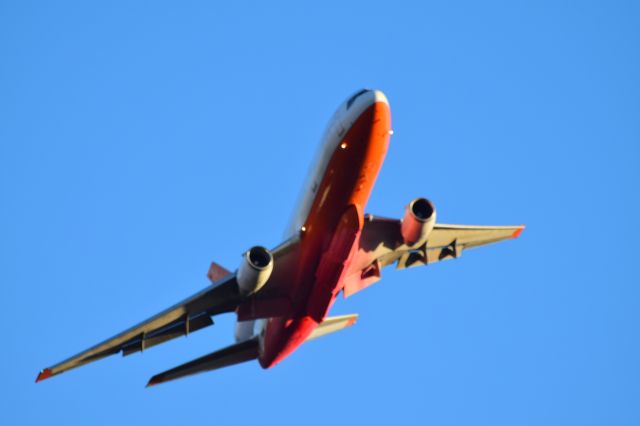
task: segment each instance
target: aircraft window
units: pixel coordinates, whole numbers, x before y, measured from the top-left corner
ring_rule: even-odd
[[[347,102],[347,110],[351,107],[354,101],[361,95],[367,92],[369,90],[365,89],[362,89],[353,95]]]

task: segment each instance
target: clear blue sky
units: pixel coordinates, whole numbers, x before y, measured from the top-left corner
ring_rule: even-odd
[[[0,0],[0,323],[2,328],[0,425],[241,424],[620,425],[640,425],[640,283],[637,257],[640,169],[640,6],[635,2],[372,2],[298,4],[194,2],[36,2]],[[528,224],[520,239],[464,254],[461,259],[405,272],[386,271],[382,282],[334,307],[334,313],[361,313],[360,322],[347,331],[307,344],[277,368],[263,372],[255,362],[145,390],[144,385],[152,375],[232,342],[232,318],[221,318],[214,327],[129,358],[113,357],[35,385],[36,372],[124,329],[207,285],[205,274],[211,259],[235,269],[242,251],[254,244],[277,245],[325,124],[339,102],[360,87],[380,88],[389,96],[395,135],[367,211],[397,217],[410,199],[423,195],[433,200],[443,223]]]

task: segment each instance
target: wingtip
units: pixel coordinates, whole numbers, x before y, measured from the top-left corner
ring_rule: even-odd
[[[512,235],[512,238],[518,238],[522,232],[525,228],[525,225],[522,225],[516,229]]]
[[[44,380],[49,378],[53,375],[51,370],[48,368],[44,368],[46,369],[41,370],[38,375],[35,381],[35,383],[37,383]]]
[[[148,388],[156,385],[160,383],[162,383],[161,382],[157,376],[155,376],[150,379],[145,387]]]

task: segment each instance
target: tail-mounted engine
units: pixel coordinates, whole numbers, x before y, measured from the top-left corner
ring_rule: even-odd
[[[236,277],[241,295],[248,295],[257,292],[266,283],[270,276],[273,269],[273,257],[269,250],[260,246],[254,246],[243,255],[243,260],[237,272]]]
[[[435,208],[431,202],[424,198],[417,198],[410,202],[406,207],[404,216],[401,225],[401,234],[404,242],[407,246],[414,247],[418,247],[424,244],[429,236],[434,227],[436,219],[436,212]]]

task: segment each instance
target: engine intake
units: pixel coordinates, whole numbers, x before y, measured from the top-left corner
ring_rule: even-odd
[[[412,247],[418,247],[425,243],[434,227],[436,218],[436,212],[435,208],[431,202],[425,198],[418,198],[411,201],[406,207],[404,217],[401,224],[401,234],[405,244]]]
[[[266,283],[270,276],[273,269],[273,257],[269,250],[260,246],[254,246],[243,255],[243,260],[237,272],[236,277],[241,295],[248,295],[257,292]]]

